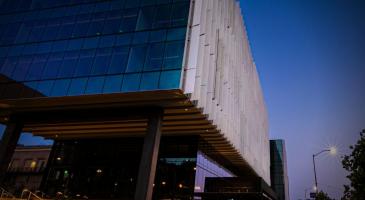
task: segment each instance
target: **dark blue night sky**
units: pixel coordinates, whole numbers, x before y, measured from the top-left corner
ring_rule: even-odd
[[[286,140],[288,159],[289,176],[291,199],[303,198],[305,190],[313,186],[313,176],[311,155],[325,148],[329,145],[336,145],[339,149],[339,155],[334,158],[327,155],[321,155],[317,160],[319,188],[329,193],[334,198],[339,198],[343,189],[342,185],[346,183],[345,173],[340,164],[340,155],[348,152],[348,146],[357,140],[361,129],[365,128],[365,5],[365,1],[313,0],[300,1],[296,0],[278,1],[262,0],[258,1],[248,0],[241,0],[241,5],[250,41],[252,51],[260,76],[270,120],[270,138],[282,138]]]

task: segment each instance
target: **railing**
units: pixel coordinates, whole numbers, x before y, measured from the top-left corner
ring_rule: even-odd
[[[1,194],[0,195],[0,199],[15,199],[15,196],[6,190],[4,188],[0,187]]]
[[[20,199],[33,200],[45,200],[34,193],[27,189],[24,189],[21,194]]]

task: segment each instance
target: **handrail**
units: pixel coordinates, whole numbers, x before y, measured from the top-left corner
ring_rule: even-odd
[[[21,197],[19,198],[24,199],[26,198],[23,198],[24,194],[28,193],[28,195],[26,199],[28,200],[32,200],[33,198],[31,197],[34,197],[38,200],[42,200],[44,199],[40,197],[34,193],[27,189],[24,189],[21,194]]]
[[[0,187],[1,194],[0,195],[0,199],[5,197],[9,197],[15,199],[15,196],[6,190],[4,188]]]

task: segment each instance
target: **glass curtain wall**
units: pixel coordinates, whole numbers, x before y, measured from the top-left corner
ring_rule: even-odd
[[[79,95],[169,89],[179,88],[190,0],[118,0],[108,1],[76,0],[72,1],[58,0],[51,1],[45,0],[2,0],[0,4],[0,75],[0,98],[11,98],[45,96],[72,96]]]

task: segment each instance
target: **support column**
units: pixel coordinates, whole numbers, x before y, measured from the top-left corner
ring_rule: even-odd
[[[153,191],[153,185],[155,177],[158,155],[161,135],[161,127],[163,115],[163,109],[157,109],[153,110],[149,116],[148,123],[147,132],[144,141],[141,159],[139,166],[139,169],[135,194],[135,200],[151,200]]]
[[[48,180],[50,173],[51,166],[54,164],[56,150],[58,145],[57,141],[55,140],[52,146],[52,148],[49,155],[46,166],[44,170],[44,171],[41,182],[39,188],[40,191],[43,192],[47,193],[46,189],[46,184]]]
[[[8,123],[7,125],[2,138],[0,146],[0,185],[3,184],[4,179],[12,157],[14,152],[21,133],[23,126],[23,124],[18,122]]]

